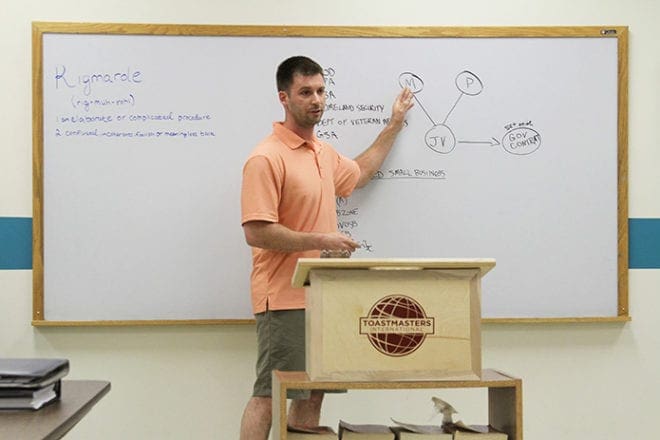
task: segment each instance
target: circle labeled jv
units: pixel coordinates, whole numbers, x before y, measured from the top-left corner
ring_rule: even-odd
[[[434,151],[444,154],[450,153],[456,147],[456,139],[451,129],[447,125],[441,124],[433,126],[425,135],[425,141],[427,146]]]

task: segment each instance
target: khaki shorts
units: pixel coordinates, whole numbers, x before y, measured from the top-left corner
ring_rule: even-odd
[[[258,351],[256,368],[257,378],[254,385],[253,396],[258,397],[270,397],[272,393],[272,370],[291,371],[305,371],[305,310],[288,310],[268,311],[255,315],[256,323]],[[310,394],[309,390],[287,390],[287,398],[294,399],[308,399]]]

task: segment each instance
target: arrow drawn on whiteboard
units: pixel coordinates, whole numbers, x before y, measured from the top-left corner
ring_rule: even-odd
[[[458,143],[463,144],[470,144],[475,145],[484,144],[492,146],[496,146],[500,145],[500,143],[495,137],[491,137],[491,139],[490,140],[482,141],[475,141],[459,140]]]

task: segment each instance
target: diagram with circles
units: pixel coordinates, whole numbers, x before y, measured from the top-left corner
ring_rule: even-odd
[[[404,72],[399,75],[399,84],[402,88],[407,87],[412,91],[416,104],[428,118],[431,125],[424,137],[425,144],[431,150],[440,154],[451,154],[460,144],[481,144],[493,146],[501,146],[508,153],[520,156],[532,154],[540,148],[542,140],[541,134],[535,129],[530,126],[534,125],[529,121],[505,125],[506,132],[499,140],[493,136],[488,140],[465,140],[457,138],[449,123],[450,116],[464,98],[477,99],[484,89],[484,84],[476,74],[467,70],[459,72],[455,79],[455,84],[458,91],[458,96],[453,105],[441,122],[428,112],[423,104],[424,96],[424,82],[420,75],[410,72]]]

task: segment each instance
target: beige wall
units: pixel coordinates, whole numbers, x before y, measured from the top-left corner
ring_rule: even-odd
[[[170,0],[59,1],[11,0],[3,3],[0,16],[0,45],[3,58],[0,69],[0,89],[4,107],[0,121],[0,216],[31,217],[31,94],[30,21],[140,22],[235,24],[266,24],[494,26],[533,25],[630,25],[630,217],[660,217],[660,200],[656,192],[660,185],[660,151],[657,147],[660,91],[660,44],[655,31],[660,19],[660,3],[656,0],[603,1],[557,0],[544,2],[515,0],[446,2],[437,0],[396,2],[378,0],[294,1],[274,2],[260,0],[183,2]],[[59,356],[71,359],[71,379],[108,379],[113,389],[67,437],[71,439],[237,439],[239,419],[251,389],[255,346],[252,326],[86,328],[32,328],[31,323],[31,271],[0,271],[0,356]],[[633,320],[626,324],[488,324],[483,328],[483,360],[486,367],[497,368],[521,376],[524,382],[524,433],[527,440],[647,438],[655,427],[660,400],[660,330],[656,314],[660,307],[660,270],[631,270],[630,275],[630,307]],[[485,423],[485,395],[480,391],[357,392],[328,398],[323,422],[334,426],[339,418],[357,422],[387,423],[390,417],[427,421],[431,413],[430,396],[438,395],[455,403],[466,422]]]

